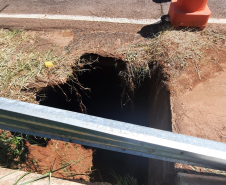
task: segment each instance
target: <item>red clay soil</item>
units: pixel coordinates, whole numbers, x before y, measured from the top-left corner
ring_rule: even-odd
[[[205,63],[199,63],[198,69],[201,79],[200,81],[198,74],[194,68],[194,65],[190,65],[183,73],[179,78],[172,80],[173,85],[173,89],[171,89],[172,101],[171,101],[173,120],[173,132],[189,135],[221,142],[226,142],[226,112],[225,110],[226,106],[225,101],[226,103],[226,51],[221,51],[215,52],[208,50],[206,52],[211,59],[211,62]]]
[[[172,122],[173,132],[201,138],[208,139],[215,141],[222,142],[226,143],[226,71],[226,50],[221,50],[217,51],[207,50],[206,53],[211,60],[210,62],[202,61],[198,67],[198,71],[197,73],[193,65],[188,66],[180,77],[176,79],[171,79],[171,98],[172,118]],[[197,172],[205,172],[216,173],[215,170],[201,168],[188,165],[179,164],[175,164],[175,168],[193,170]],[[199,72],[201,79],[199,79],[198,72]]]
[[[28,154],[27,158],[26,165],[24,165],[22,170],[32,172],[37,172],[43,174],[48,173],[52,168],[52,171],[59,169],[61,169],[53,173],[52,176],[67,179],[78,179],[89,180],[89,175],[91,172],[92,163],[93,155],[93,151],[90,149],[85,149],[80,145],[72,143],[55,140],[50,140],[46,147],[39,146],[35,145],[30,145],[27,141],[26,146],[28,146]],[[62,168],[63,166],[67,166],[66,168]],[[68,166],[68,164],[72,164]]]

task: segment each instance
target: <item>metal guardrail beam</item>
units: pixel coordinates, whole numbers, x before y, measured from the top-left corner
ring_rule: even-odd
[[[16,132],[60,140],[72,142],[84,145],[126,153],[151,158],[173,162],[177,162],[194,165],[217,169],[226,170],[226,144],[218,142],[192,137],[174,133],[131,124],[87,115],[54,108],[17,101],[3,98],[0,98],[0,129],[10,130]]]

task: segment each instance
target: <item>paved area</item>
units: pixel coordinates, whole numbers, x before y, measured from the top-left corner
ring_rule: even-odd
[[[157,3],[152,1],[146,0],[104,0],[50,0],[46,1],[42,0],[29,0],[31,1],[23,0],[0,0],[0,14],[47,14],[81,16],[88,16],[117,18],[138,19],[160,19],[162,15],[161,7],[161,3]],[[43,17],[43,19],[32,19],[22,18],[18,19],[14,18],[0,18],[0,27],[7,28],[16,28],[31,29],[36,30],[56,28],[61,29],[75,29],[80,30],[101,31],[114,32],[137,33],[144,25],[128,24],[119,24],[106,22],[92,21],[64,20],[48,20]]]
[[[11,185],[17,182],[26,172],[22,171],[18,171],[4,168],[0,168],[0,176],[1,180],[0,181],[0,185]],[[52,177],[51,180],[51,185],[91,185],[112,185],[109,183],[97,183],[99,182],[94,183],[81,181],[75,182],[61,179]],[[39,177],[41,176],[40,174],[30,173],[22,178],[19,182],[18,185],[29,181]],[[49,185],[49,177],[45,177],[45,178],[40,179],[31,183],[28,184],[30,185]]]
[[[0,0],[0,27],[7,28],[13,28],[32,29],[36,30],[56,28],[63,29],[73,29],[97,31],[117,32],[132,33],[136,34],[140,30],[146,25],[150,25],[157,22],[164,15],[168,14],[170,4],[170,0],[47,0],[49,1],[41,0]],[[226,0],[209,0],[208,4],[212,12],[211,18],[217,18],[224,19],[225,24],[209,24],[210,26],[225,30],[226,31]],[[71,19],[67,17],[62,18],[56,17],[53,19],[48,15],[54,15],[58,16],[62,15],[73,16],[76,18]],[[139,25],[132,20],[118,20],[121,19],[136,19],[140,20]],[[14,18],[3,18],[2,15],[10,15],[13,14]],[[37,18],[29,19],[28,18],[30,14],[35,14]],[[23,14],[22,17],[15,18],[15,16]],[[81,19],[75,16],[84,16]],[[101,22],[99,18],[105,18]],[[148,22],[142,20],[153,20]],[[111,21],[108,21],[110,17]]]
[[[2,13],[6,13],[41,14],[50,14],[73,15],[93,16],[102,17],[113,17],[143,19],[159,18],[161,15],[161,8],[160,3],[156,3],[152,1],[148,0],[47,0],[49,1],[43,0],[0,0],[0,9],[6,8],[0,12]]]
[[[169,8],[170,0],[47,0],[49,1],[41,0],[29,0],[31,1],[23,0],[0,0],[0,13],[35,14],[47,14],[70,15],[79,15],[88,16],[107,17],[124,18],[141,19],[153,19],[160,18],[163,14],[167,14]],[[211,18],[226,18],[226,0],[209,0],[208,4],[212,12]]]
[[[224,0],[209,0],[208,3],[209,6],[212,13],[211,18],[222,18],[226,19],[226,1]]]

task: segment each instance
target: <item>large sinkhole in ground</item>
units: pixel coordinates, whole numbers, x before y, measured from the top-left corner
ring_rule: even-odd
[[[170,120],[169,94],[164,87],[159,90],[156,86],[159,77],[158,72],[151,79],[147,78],[142,82],[140,87],[136,89],[133,101],[133,106],[129,105],[122,108],[121,103],[121,99],[122,89],[120,80],[118,76],[118,71],[114,65],[115,60],[112,58],[98,56],[99,63],[92,64],[95,66],[84,68],[89,70],[81,72],[78,78],[82,85],[91,89],[91,92],[86,95],[75,86],[79,91],[82,96],[82,101],[87,109],[87,114],[100,117],[134,124],[148,127],[161,128],[165,130],[171,130]],[[138,184],[143,185],[148,184],[148,178],[150,169],[150,162],[148,158],[141,157],[97,148],[92,148],[95,150],[93,158],[93,173],[90,180],[102,182],[100,181],[115,183],[115,179],[112,175],[112,172],[123,176],[128,174],[138,180]],[[78,112],[82,112],[77,100],[77,96],[72,92],[70,87],[66,84],[60,86],[50,87],[39,93],[37,97],[41,97],[45,94],[45,99],[39,103],[42,105]],[[120,63],[124,61],[116,61]],[[96,69],[90,69],[94,67]],[[160,124],[156,124],[157,121]]]

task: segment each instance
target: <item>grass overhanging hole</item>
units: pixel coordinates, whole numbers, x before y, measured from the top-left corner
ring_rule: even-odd
[[[171,131],[171,115],[169,97],[169,92],[164,82],[167,80],[160,66],[156,67],[153,63],[144,68],[140,68],[120,59],[109,57],[105,57],[93,53],[89,54],[85,54],[81,56],[76,67],[73,66],[73,75],[69,77],[67,82],[61,85],[49,86],[41,90],[37,95],[37,100],[43,105],[77,112],[86,113],[91,115],[116,120],[148,127],[158,128]],[[93,157],[93,174],[90,176],[97,181],[103,181],[111,182],[116,180],[112,174],[112,170],[123,176],[127,174],[132,177],[136,178],[140,184],[147,184],[149,167],[147,158],[95,148],[91,148],[95,151]]]

